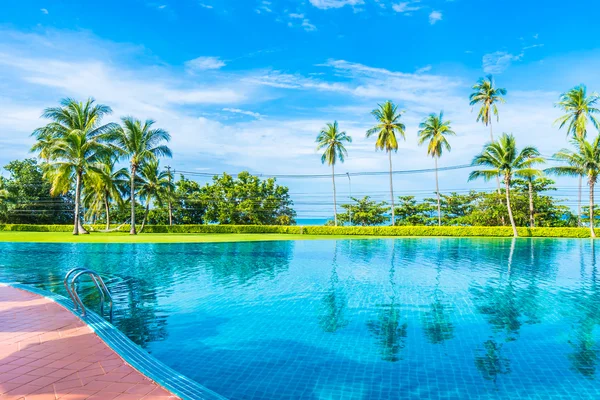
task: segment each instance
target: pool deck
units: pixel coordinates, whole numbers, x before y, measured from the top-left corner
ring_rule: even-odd
[[[8,286],[0,286],[0,399],[51,400],[61,399],[70,400],[80,399],[165,400],[178,398],[133,368],[111,349],[83,322],[69,311],[53,301],[38,295]]]

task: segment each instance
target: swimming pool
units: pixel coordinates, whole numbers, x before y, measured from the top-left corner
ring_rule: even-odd
[[[0,282],[22,282],[64,294],[61,281],[67,269],[82,265],[109,275],[108,284],[116,299],[115,325],[162,362],[213,390],[232,399],[366,399],[413,398],[600,398],[597,366],[600,348],[600,285],[593,242],[589,240],[518,239],[431,239],[418,239],[179,244],[53,244],[0,243]],[[89,305],[99,301],[91,288],[81,289]]]

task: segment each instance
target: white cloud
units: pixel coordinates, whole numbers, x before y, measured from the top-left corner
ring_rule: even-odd
[[[157,8],[162,10],[163,9],[164,9],[168,6],[164,4],[163,5],[159,5]]]
[[[316,26],[311,23],[310,22],[308,19],[304,19],[302,22],[301,26],[307,31],[315,31],[317,30]]]
[[[432,67],[431,65],[428,65],[421,68],[417,69],[415,73],[417,74],[421,74],[429,71],[433,68]]]
[[[442,13],[439,11],[432,11],[429,15],[429,23],[432,25],[441,20],[442,20]]]
[[[199,3],[200,7],[208,9],[212,9],[214,8],[213,6],[208,4],[200,3],[200,5]]]
[[[514,55],[506,52],[499,51],[483,55],[483,68],[484,72],[492,74],[498,74],[503,72],[510,66],[513,61],[517,61],[522,58],[522,54],[518,55]]]
[[[222,60],[218,57],[199,57],[185,62],[185,65],[188,70],[192,72],[197,71],[202,71],[219,69],[225,66],[226,62]]]
[[[353,6],[360,5],[364,4],[364,0],[310,0],[311,4],[316,7],[322,9],[341,8],[347,5]]]
[[[223,111],[240,114],[250,116],[256,119],[262,119],[263,117],[260,113],[244,110],[236,108],[223,108]]]
[[[410,5],[414,3],[408,2],[400,2],[402,3],[393,4],[392,7],[393,10],[398,13],[404,13],[408,14],[413,11],[416,11],[422,8],[420,7],[422,6]]]
[[[290,13],[289,16],[291,18],[298,19],[302,19],[304,18],[304,14],[294,13]]]
[[[48,14],[49,14],[48,10],[45,8],[41,8],[40,10],[42,13],[47,15]]]
[[[262,1],[261,3],[255,11],[260,14],[260,13],[264,12],[268,13],[272,13],[271,4],[271,3],[272,2],[264,0],[266,1]]]

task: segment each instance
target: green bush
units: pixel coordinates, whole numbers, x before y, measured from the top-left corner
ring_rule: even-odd
[[[438,237],[512,237],[512,229],[506,226],[496,227],[446,226],[400,226],[358,227],[342,226],[338,227],[326,226],[277,226],[255,225],[149,225],[144,228],[143,233],[211,234],[250,234],[254,233],[273,234],[339,235],[359,236]],[[591,236],[588,228],[531,228],[519,227],[518,232],[521,237],[547,237],[586,238]],[[69,225],[20,225],[0,224],[0,231],[60,232],[71,232],[73,228]],[[128,233],[130,226],[125,224],[119,231]],[[93,230],[102,230],[105,226],[93,225]]]

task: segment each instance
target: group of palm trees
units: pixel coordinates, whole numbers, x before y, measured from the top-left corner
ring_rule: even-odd
[[[129,117],[121,118],[122,124],[112,123],[102,124],[102,119],[113,112],[110,107],[96,103],[92,98],[83,103],[67,98],[62,101],[59,107],[47,108],[41,116],[52,121],[33,132],[36,142],[32,148],[43,161],[44,175],[51,183],[51,194],[66,193],[75,188],[74,235],[89,233],[82,225],[82,199],[92,216],[105,212],[107,231],[110,227],[110,204],[124,204],[128,191],[131,209],[130,234],[136,234],[136,197],[145,202],[145,214],[142,229],[148,215],[150,202],[159,203],[166,199],[170,206],[173,185],[170,173],[160,169],[159,157],[171,157],[171,151],[165,143],[171,139],[169,133],[162,129],[153,127],[154,121],[150,120],[142,121]],[[129,160],[129,170],[123,168],[117,169],[119,161]]]
[[[600,174],[600,135],[590,142],[586,139],[589,122],[600,131],[600,123],[596,117],[600,110],[596,106],[600,99],[597,93],[588,94],[585,85],[581,84],[562,94],[556,106],[565,112],[555,123],[561,129],[566,128],[574,149],[563,149],[554,155],[553,159],[565,164],[543,170],[537,168],[546,161],[535,147],[527,146],[518,151],[515,136],[504,133],[496,140],[493,133],[493,119],[499,120],[498,104],[505,103],[506,89],[496,87],[493,77],[489,75],[481,79],[472,87],[473,91],[469,98],[471,106],[480,106],[476,120],[490,128],[490,142],[485,145],[481,153],[474,157],[471,165],[486,168],[472,171],[468,179],[496,179],[498,199],[506,206],[514,237],[518,236],[510,202],[510,187],[513,176],[523,178],[529,182],[530,227],[535,227],[535,214],[533,196],[533,181],[545,173],[558,175],[579,177],[579,194],[578,209],[579,223],[581,227],[581,202],[582,178],[586,177],[590,192],[589,212],[590,216],[590,235],[595,238],[594,223],[594,187]],[[392,161],[391,153],[398,151],[398,138],[406,139],[405,125],[399,120],[403,114],[393,102],[387,101],[371,112],[378,123],[366,132],[366,138],[376,136],[375,150],[384,150],[388,153],[390,177],[391,225],[395,225]],[[437,165],[443,151],[450,151],[451,147],[447,137],[455,135],[450,121],[444,120],[444,113],[429,114],[419,126],[418,137],[419,145],[427,144],[427,154],[434,158],[438,222],[441,227],[441,212]],[[334,222],[337,226],[337,212],[335,186],[335,161],[343,162],[348,154],[344,144],[352,142],[352,138],[340,129],[335,121],[323,128],[317,137],[317,150],[324,150],[321,161],[331,166],[334,191]],[[505,199],[501,196],[501,177],[504,185]]]

